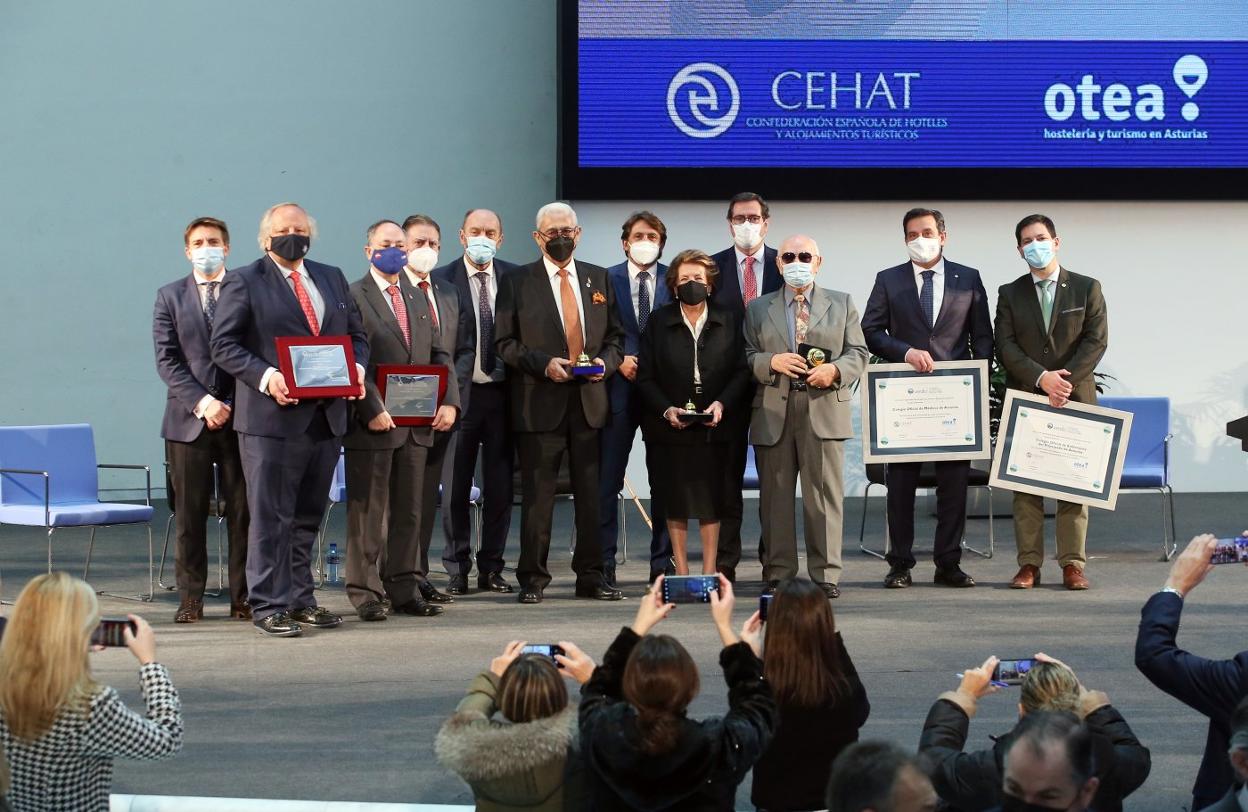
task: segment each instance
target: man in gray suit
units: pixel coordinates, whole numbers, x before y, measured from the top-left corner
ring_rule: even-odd
[[[796,235],[784,240],[776,259],[785,283],[782,289],[755,299],[746,309],[746,358],[760,386],[754,397],[750,433],[760,475],[761,511],[767,543],[762,574],[770,593],[780,580],[797,575],[797,546],[794,516],[797,478],[800,472],[803,496],[803,519],[808,573],[830,598],[838,597],[841,568],[844,440],[852,436],[851,413],[852,387],[869,359],[858,313],[849,295],[814,285],[821,262],[817,244],[810,237]]]
[[[402,278],[407,256],[404,231],[396,222],[384,220],[369,227],[365,252],[371,264],[366,276],[351,285],[350,292],[361,313],[371,352],[365,376],[366,397],[355,404],[348,433],[344,438],[348,502],[347,593],[361,620],[378,621],[386,619],[385,601],[390,601],[393,611],[420,616],[438,615],[443,610],[422,598],[417,574],[422,517],[436,508],[424,486],[426,477],[439,475],[425,465],[436,433],[450,431],[457,417],[459,396],[449,353],[442,348],[426,300]],[[376,368],[380,365],[447,365],[450,380],[431,427],[398,427],[380,395]]]

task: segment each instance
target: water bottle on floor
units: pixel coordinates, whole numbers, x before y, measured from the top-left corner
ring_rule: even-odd
[[[331,543],[326,558],[326,583],[337,584],[343,583],[342,559],[337,547],[336,543]]]

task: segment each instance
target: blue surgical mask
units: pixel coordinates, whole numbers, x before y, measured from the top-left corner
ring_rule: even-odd
[[[1036,240],[1026,245],[1023,249],[1023,256],[1030,267],[1037,270],[1045,268],[1052,262],[1054,255],[1054,246],[1052,240]]]
[[[192,249],[191,254],[191,260],[195,270],[205,276],[212,276],[224,266],[225,256],[223,247],[206,246]]]
[[[812,263],[794,262],[788,264],[783,267],[783,277],[786,284],[790,287],[796,289],[802,289],[808,286],[812,283],[814,277]]]
[[[371,257],[371,264],[380,272],[387,275],[394,275],[399,273],[407,263],[407,255],[402,248],[392,246],[374,251]]]
[[[496,241],[487,237],[478,235],[470,237],[467,241],[465,252],[471,262],[479,266],[487,265],[495,257],[497,249]]]

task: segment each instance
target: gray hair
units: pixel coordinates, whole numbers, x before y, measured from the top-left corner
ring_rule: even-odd
[[[318,236],[318,229],[316,220],[298,203],[288,201],[276,204],[268,208],[263,214],[260,221],[258,236],[258,243],[261,251],[267,251],[266,240],[270,237],[269,232],[274,213],[280,208],[292,206],[303,212],[309,221],[310,239],[315,240]]]
[[[537,213],[535,224],[536,230],[540,231],[543,221],[548,218],[557,215],[564,215],[570,217],[574,226],[578,224],[576,213],[569,205],[563,202],[558,201],[547,204],[541,207]]]

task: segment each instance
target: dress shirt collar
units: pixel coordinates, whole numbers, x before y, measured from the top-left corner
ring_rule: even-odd
[[[704,301],[702,311],[695,323],[690,323],[683,306],[679,307],[683,323],[691,330],[695,336],[699,335],[707,321],[709,313],[709,306]]]
[[[428,282],[432,288],[432,278],[430,272],[422,275],[416,272],[409,267],[405,266],[403,270],[412,285],[417,287],[423,282]]]
[[[917,281],[920,285],[922,282],[922,272],[929,270],[934,271],[934,275],[933,279],[942,279],[945,272],[945,263],[943,255],[932,268],[924,268],[916,263],[912,262],[911,265]]]
[[[304,266],[304,263],[301,259],[295,269],[288,269],[275,262],[274,263],[285,279],[289,280],[293,272],[298,272],[302,281],[308,279],[308,275]]]
[[[400,282],[397,275],[394,282],[387,281],[384,275],[380,274],[376,269],[370,266],[369,273],[383,294],[389,296],[388,288],[392,285],[399,286]]]
[[[543,254],[543,262],[549,278],[554,279],[561,269],[548,257]],[[578,278],[574,259],[569,262],[567,268],[570,280]]]
[[[627,262],[627,267],[630,283],[636,285],[638,276],[643,270],[650,274],[650,282],[655,282],[657,278],[657,261],[644,269],[637,266],[630,258]]]
[[[494,275],[493,261],[487,264],[485,268],[481,269],[472,264],[465,254],[463,261],[468,277],[473,278],[478,273],[485,273],[490,276]]]
[[[1031,273],[1033,284],[1037,284],[1043,281],[1051,279],[1056,282],[1060,274],[1060,264],[1053,272],[1047,275],[1036,271],[1035,269],[1031,269],[1030,273]]]
[[[193,268],[192,272],[197,285],[201,286],[211,282],[215,282],[219,283],[223,282],[226,272],[224,268],[218,273],[214,279],[210,279],[203,275],[197,270]]]
[[[784,291],[784,298],[786,307],[791,307],[796,300],[798,292],[786,284],[783,289]],[[802,292],[808,306],[812,306],[814,300],[815,292],[817,288],[813,282]]]
[[[747,256],[754,256],[756,260],[755,267],[755,272],[761,274],[763,271],[762,266],[765,260],[765,244],[760,244],[754,254],[748,255],[741,251],[739,247],[734,246],[734,249],[738,268],[743,268]]]

